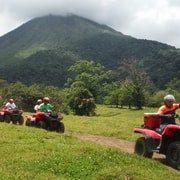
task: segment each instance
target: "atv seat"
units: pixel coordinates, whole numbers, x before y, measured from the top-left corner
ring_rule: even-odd
[[[145,128],[151,129],[156,130],[154,129],[160,128],[160,120],[161,120],[159,116],[159,114],[155,113],[144,113],[144,124]]]

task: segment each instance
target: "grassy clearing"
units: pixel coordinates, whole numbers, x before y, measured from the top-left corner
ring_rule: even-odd
[[[138,157],[132,154],[125,153],[115,148],[110,148],[93,143],[88,141],[86,142],[66,134],[60,134],[39,129],[23,126],[17,126],[10,124],[0,123],[0,145],[1,143],[0,152],[1,159],[0,168],[0,179],[5,180],[10,179],[14,180],[15,179],[44,179],[52,180],[61,179],[85,179],[89,180],[93,179],[103,180],[118,179],[122,180],[127,179],[139,180],[156,179],[174,179],[172,180],[180,179],[180,172],[170,170],[158,161]],[[121,137],[128,139],[127,132],[133,134],[132,130],[125,130],[123,128],[132,127],[140,122],[139,118],[142,112],[136,111],[134,113],[122,114],[128,111],[126,110],[118,111],[118,109],[99,107],[98,112],[98,116],[94,117],[78,117],[70,115],[64,117],[64,122],[67,130],[97,134],[104,134],[108,136],[113,136],[113,128],[115,128],[114,136]],[[122,130],[119,136],[115,126],[121,127],[121,116],[124,121]],[[91,125],[95,127],[96,122],[98,125],[94,131]],[[111,124],[110,121],[116,122]],[[130,139],[134,138],[132,135]],[[123,135],[124,132],[127,135]]]
[[[97,116],[92,117],[76,116],[71,115],[65,116],[64,121],[66,125],[66,130],[71,131],[94,134],[98,135],[102,135],[110,137],[115,137],[123,139],[134,140],[140,135],[133,133],[133,131],[134,127],[139,126],[144,123],[143,122],[143,117],[144,113],[151,112],[156,112],[157,110],[158,109],[149,108],[145,108],[142,110],[134,110],[115,108],[111,108],[104,106],[98,106],[97,111]]]

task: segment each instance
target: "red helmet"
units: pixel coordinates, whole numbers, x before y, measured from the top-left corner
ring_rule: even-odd
[[[42,103],[42,99],[38,99],[37,102],[38,103]]]
[[[49,98],[48,97],[44,97],[43,100],[43,102],[49,102]]]

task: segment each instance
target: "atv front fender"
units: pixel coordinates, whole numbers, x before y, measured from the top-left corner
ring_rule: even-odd
[[[144,134],[142,135],[147,136],[157,139],[161,139],[162,135],[161,137],[161,134],[159,134],[153,130],[141,128],[134,128],[134,132],[137,133]]]
[[[36,117],[33,117],[32,115],[28,115],[26,116],[27,120],[32,121],[36,121]]]
[[[165,135],[172,136],[173,138],[175,131],[180,131],[180,126],[178,125],[170,124],[168,125],[167,125],[163,133],[163,135]]]

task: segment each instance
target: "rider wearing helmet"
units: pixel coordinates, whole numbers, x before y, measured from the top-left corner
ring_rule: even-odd
[[[161,124],[165,125],[170,124],[176,124],[175,122],[175,118],[176,112],[175,112],[179,107],[180,109],[180,104],[176,103],[175,104],[175,99],[173,95],[169,94],[170,95],[166,95],[164,98],[164,105],[162,105],[159,109],[157,113],[160,114],[167,115],[167,117],[162,117],[161,120]]]
[[[38,99],[37,102],[37,103],[34,107],[35,112],[38,112],[39,111],[39,107],[42,102],[42,99]]]
[[[6,108],[10,110],[12,110],[16,108],[16,106],[13,99],[12,98],[10,99],[9,100],[5,105]]]
[[[160,128],[160,132],[162,132],[168,124],[176,124],[175,119],[176,112],[175,112],[179,107],[180,109],[180,104],[175,103],[175,97],[173,95],[169,94],[165,96],[164,97],[164,105],[162,105],[159,109],[157,113],[161,115],[166,115],[164,116],[159,116],[161,117]],[[158,146],[157,145],[157,150],[159,150],[161,146],[162,142],[162,140],[160,140],[160,142]]]
[[[49,98],[48,97],[44,97],[43,99],[43,103],[40,104],[39,108],[41,112],[47,112],[52,111],[53,107],[49,102]]]

